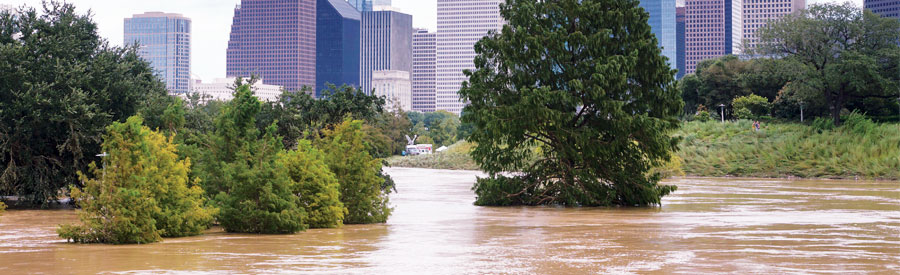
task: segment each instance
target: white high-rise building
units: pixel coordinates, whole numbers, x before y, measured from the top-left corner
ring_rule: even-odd
[[[0,4],[0,12],[5,11],[14,11],[15,9],[12,5],[8,4]]]
[[[399,105],[402,110],[407,111],[411,110],[412,104],[412,92],[410,76],[410,72],[406,71],[392,70],[373,71],[372,83],[374,90],[374,95],[386,98],[386,108],[390,110]]]
[[[424,29],[417,29],[413,35],[413,49],[412,94],[412,111],[423,112],[431,112],[435,111],[435,67],[436,63],[435,48],[435,33]]]
[[[201,94],[201,98],[205,98],[202,103],[204,103],[208,100],[229,101],[233,99],[235,78],[218,78],[209,83],[204,83],[196,79],[192,79],[191,88],[193,93]],[[265,84],[261,78],[250,87],[256,97],[262,101],[274,102],[282,92],[282,86]]]
[[[436,76],[436,109],[459,114],[466,103],[460,101],[458,93],[462,82],[467,80],[462,71],[467,69],[474,70],[474,44],[484,37],[491,31],[500,30],[504,23],[499,11],[499,5],[504,0],[437,0]]]

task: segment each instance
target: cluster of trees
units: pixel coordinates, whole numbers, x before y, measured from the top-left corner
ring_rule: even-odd
[[[44,206],[68,195],[80,207],[78,224],[60,225],[59,236],[76,242],[147,243],[166,237],[197,235],[216,222],[230,232],[291,233],[308,228],[337,227],[347,223],[385,223],[391,212],[387,195],[393,190],[393,181],[383,173],[381,157],[397,152],[405,143],[404,133],[387,129],[412,129],[405,112],[384,112],[384,99],[346,87],[331,87],[326,99],[315,99],[305,93],[285,92],[277,102],[263,103],[254,97],[250,87],[254,79],[235,81],[235,99],[228,102],[208,101],[195,94],[185,100],[167,95],[164,85],[153,73],[148,63],[137,56],[135,47],[113,48],[97,35],[96,25],[88,15],[78,15],[71,4],[48,2],[40,16],[34,9],[23,8],[14,13],[0,13],[0,83],[0,195],[17,196],[18,200]]]
[[[468,78],[459,93],[470,104],[464,110],[461,122],[473,124],[473,129],[466,139],[475,144],[472,157],[490,176],[478,179],[474,187],[478,205],[530,205],[553,204],[572,206],[633,205],[659,204],[661,197],[675,190],[674,186],[658,185],[659,176],[648,171],[667,161],[677,146],[677,140],[668,134],[680,125],[678,116],[682,111],[682,101],[675,84],[674,71],[669,68],[647,23],[648,15],[635,1],[587,0],[542,1],[538,0],[514,0],[500,6],[501,13],[507,23],[500,33],[493,33],[476,44],[475,71],[465,71]]]
[[[420,113],[414,112],[408,113],[408,119],[413,126],[412,133],[419,136],[417,143],[432,144],[436,147],[444,146],[448,146],[466,137],[471,131],[471,124],[462,124],[458,116],[446,111],[441,110],[436,112],[426,113]]]
[[[699,114],[707,109],[718,113],[720,104],[726,105],[725,116],[737,118],[770,116],[789,119],[799,118],[801,105],[806,115],[828,117],[838,126],[841,122],[841,116],[857,110],[877,119],[900,119],[897,114],[900,91],[900,21],[882,17],[846,3],[813,5],[808,9],[769,23],[759,31],[761,41],[751,54],[768,57],[743,61],[732,55],[700,62],[694,75],[687,75],[679,84],[685,104],[685,111],[688,115]],[[744,109],[741,115],[735,103],[744,102],[740,97],[765,98],[768,108]]]

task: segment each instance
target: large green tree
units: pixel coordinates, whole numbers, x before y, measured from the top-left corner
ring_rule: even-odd
[[[363,121],[348,119],[330,129],[323,130],[323,138],[316,140],[315,146],[325,154],[325,162],[336,177],[340,185],[340,199],[348,211],[344,219],[344,224],[385,223],[393,210],[389,207],[389,200],[388,195],[393,187],[391,184],[384,184],[391,179],[382,174],[382,163],[380,159],[373,158],[367,151],[363,138]]]
[[[76,171],[87,171],[87,164],[98,159],[95,155],[101,153],[100,145],[104,127],[115,121],[123,121],[128,117],[137,113],[148,99],[166,97],[165,85],[153,74],[150,65],[138,57],[134,48],[117,48],[111,46],[97,34],[97,27],[89,14],[77,14],[72,4],[45,3],[42,14],[31,8],[21,8],[16,11],[0,13],[0,103],[0,195],[17,195],[32,203],[45,204],[57,198],[60,188],[77,183]]]
[[[383,111],[385,104],[384,98],[363,93],[357,89],[346,85],[340,87],[330,86],[322,92],[322,98],[314,98],[307,91],[297,92],[284,91],[277,101],[268,103],[264,105],[258,119],[258,126],[263,129],[273,123],[277,124],[277,134],[281,136],[286,148],[290,149],[296,147],[296,142],[307,134],[318,134],[323,129],[331,125],[340,124],[348,114],[355,118],[370,122],[374,122]]]
[[[500,33],[493,33],[476,44],[475,71],[467,71],[468,80],[459,92],[463,100],[471,103],[464,110],[462,120],[476,126],[467,139],[476,144],[472,156],[490,176],[478,180],[474,187],[479,205],[524,205],[557,204],[575,206],[659,204],[661,197],[673,191],[676,187],[658,185],[659,177],[648,173],[649,169],[666,161],[677,147],[677,139],[670,136],[670,132],[678,127],[677,115],[681,112],[682,102],[674,81],[674,74],[663,57],[647,22],[648,14],[633,0],[509,0],[501,6],[501,14],[507,23]],[[535,146],[540,147],[538,160],[529,160]]]
[[[109,127],[102,146],[108,154],[102,167],[91,164],[93,177],[80,176],[85,183],[84,189],[74,188],[71,195],[82,209],[78,212],[81,224],[59,226],[59,236],[77,242],[94,243],[148,243],[157,241],[162,237],[174,237],[198,235],[211,224],[214,210],[206,207],[203,192],[197,181],[189,179],[190,160],[178,158],[173,140],[144,126],[139,116],[129,118],[125,123],[114,123]]]
[[[883,109],[895,109],[900,80],[900,21],[890,18],[884,18],[848,3],[812,5],[809,9],[785,16],[779,20],[768,24],[759,31],[760,41],[758,51],[762,54],[782,57],[802,64],[804,70],[794,84],[806,86],[804,90],[815,93],[809,97],[822,97],[827,105],[829,113],[837,126],[841,123],[841,114],[844,109],[861,109],[866,112],[874,112]]]
[[[226,104],[222,112],[215,122],[215,133],[208,136],[209,141],[198,167],[202,170],[201,174],[204,188],[213,198],[213,202],[221,209],[217,219],[225,230],[231,232],[266,233],[292,233],[305,229],[306,212],[299,205],[298,197],[292,193],[292,183],[286,168],[278,159],[278,154],[284,150],[281,140],[275,133],[276,127],[272,124],[262,132],[256,127],[256,118],[260,111],[262,103],[253,96],[248,83],[236,88],[234,99]]]

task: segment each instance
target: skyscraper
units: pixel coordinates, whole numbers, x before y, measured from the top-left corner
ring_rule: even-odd
[[[497,31],[503,26],[504,22],[499,12],[499,4],[504,0],[437,0],[436,71],[436,109],[459,114],[465,105],[460,99],[458,93],[462,82],[467,80],[463,73],[464,69],[474,69],[474,44],[485,36],[491,31]]]
[[[413,35],[413,49],[412,90],[412,110],[422,112],[431,112],[435,111],[435,96],[436,92],[435,87],[436,51],[435,41],[436,33],[423,29],[417,29]]]
[[[361,13],[344,0],[318,0],[317,6],[316,65],[316,97],[321,97],[321,91],[327,88],[326,83],[340,86],[344,84],[359,87],[359,73],[360,27]]]
[[[372,79],[373,71],[394,70],[412,72],[412,16],[392,10],[377,10],[362,13],[360,47],[360,88],[367,94],[372,91]]]
[[[684,76],[686,72],[685,59],[685,7],[676,7],[676,42],[677,46],[676,61],[678,72],[676,75],[676,79],[680,79]]]
[[[142,14],[136,14],[129,18],[124,18],[124,43],[129,44],[139,44],[138,54],[150,63],[155,73],[163,79],[169,92],[173,94],[184,94],[190,92],[191,59],[190,61],[191,20],[177,13],[147,12]]]
[[[785,15],[805,8],[806,4],[806,0],[743,0],[743,27],[744,53],[749,50],[755,48],[759,41],[757,32],[759,28],[764,26],[768,21],[778,19]]]
[[[240,5],[236,6],[227,51],[226,75],[230,77],[245,76],[255,74],[260,76],[269,84],[282,86],[291,91],[299,91],[304,85],[316,90],[316,0],[242,0]]]
[[[864,5],[865,9],[869,9],[874,13],[878,14],[884,17],[894,18],[900,20],[900,0],[865,0]]]
[[[706,59],[718,58],[725,55],[741,53],[741,41],[743,28],[742,23],[742,0],[685,0],[686,14],[685,37],[686,74],[694,73],[699,62]]]
[[[648,23],[651,27],[651,31],[656,37],[659,46],[662,50],[662,54],[668,58],[669,65],[673,69],[677,68],[676,19],[676,11],[675,0],[643,0],[639,2],[639,6],[649,13]]]
[[[359,11],[362,12],[369,11],[373,11],[375,6],[391,6],[392,1],[390,0],[347,0],[348,3]]]

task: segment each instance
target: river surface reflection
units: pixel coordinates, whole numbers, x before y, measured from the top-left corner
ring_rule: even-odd
[[[0,274],[127,273],[259,273],[454,274],[518,273],[557,274],[601,273],[605,274],[734,273],[872,273],[895,274],[900,272],[900,182],[807,181],[688,178],[667,181],[680,189],[664,199],[660,208],[473,207],[474,195],[470,189],[478,172],[393,168],[388,171],[396,180],[399,192],[392,195],[395,212],[386,225],[349,225],[339,229],[315,229],[291,235],[262,235],[228,234],[215,227],[202,236],[170,239],[150,245],[69,245],[55,235],[55,225],[76,220],[73,210],[9,210],[0,220]]]

